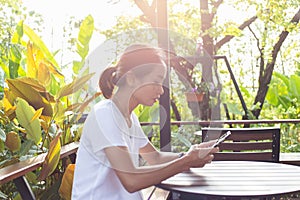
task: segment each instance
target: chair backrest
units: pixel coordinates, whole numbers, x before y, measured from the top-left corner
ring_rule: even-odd
[[[231,135],[222,143],[219,145],[220,151],[215,156],[214,160],[237,160],[258,161],[262,161],[279,162],[280,142],[280,128],[271,127],[253,128],[208,128],[204,127],[206,128],[202,128],[202,141],[207,141],[216,139],[222,134],[228,131],[231,131]]]

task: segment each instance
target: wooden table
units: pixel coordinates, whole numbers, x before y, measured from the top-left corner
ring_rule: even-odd
[[[251,198],[258,197],[280,197],[278,196],[289,194],[300,191],[300,167],[296,166],[279,163],[247,161],[214,161],[210,164],[208,164],[203,168],[194,168],[189,171],[178,174],[162,182],[158,187],[174,192],[180,193],[181,199],[201,199],[201,197],[209,197],[222,198],[227,197],[230,199],[239,199],[243,197]]]

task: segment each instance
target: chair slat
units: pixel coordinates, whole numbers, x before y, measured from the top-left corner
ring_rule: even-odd
[[[213,140],[218,138],[227,131],[231,131],[231,135],[221,144],[219,146],[221,151],[215,155],[215,160],[251,160],[268,161],[279,162],[280,138],[280,128],[274,127],[250,128],[207,128],[205,126],[202,130],[202,141],[206,141]]]
[[[239,161],[273,161],[272,152],[234,152],[220,152],[213,155],[215,156],[214,160],[220,160],[224,161],[228,160]]]
[[[223,142],[223,143],[219,145],[221,151],[226,150],[238,151],[247,150],[272,150],[272,141],[268,142],[257,142],[254,141],[250,142]]]

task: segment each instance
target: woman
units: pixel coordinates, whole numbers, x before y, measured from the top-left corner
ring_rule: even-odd
[[[159,183],[164,180],[176,174],[194,167],[202,167],[206,164],[211,162],[213,158],[213,153],[217,152],[219,148],[211,148],[212,143],[204,143],[197,145],[193,145],[186,154],[180,154],[168,152],[158,152],[147,138],[141,129],[139,121],[133,111],[139,104],[147,106],[152,106],[159,98],[163,93],[162,83],[166,75],[166,66],[163,60],[162,53],[157,49],[146,45],[136,44],[127,48],[122,56],[116,66],[108,68],[102,73],[99,82],[100,89],[107,100],[103,100],[95,105],[89,114],[84,126],[77,157],[73,186],[72,197],[73,200],[92,199],[117,199],[115,200],[143,199],[140,190]],[[139,154],[148,162],[148,166],[139,166]],[[117,90],[114,92],[116,86]]]

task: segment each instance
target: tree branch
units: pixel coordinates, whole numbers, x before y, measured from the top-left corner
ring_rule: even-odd
[[[270,83],[272,76],[276,60],[278,54],[283,43],[287,37],[289,33],[287,30],[283,30],[285,31],[282,31],[276,44],[274,45],[272,53],[272,59],[271,61],[267,63],[264,75],[261,79],[262,81],[260,82],[258,91],[254,101],[254,105],[256,105],[259,101],[260,105],[260,108],[253,111],[253,115],[257,118],[259,116],[264,103],[265,98],[268,90],[268,86]],[[295,24],[299,23],[300,17],[300,8],[289,23],[295,23]]]
[[[228,42],[233,38],[235,37],[233,36],[230,35],[226,36],[218,42],[216,43],[215,48],[217,49],[221,48],[224,44]],[[252,17],[246,21],[241,25],[239,27],[240,30],[242,30],[249,26],[252,23],[257,19],[257,16],[254,16]]]
[[[219,7],[223,2],[223,0],[218,0],[217,2],[213,2],[212,4],[215,11],[216,10],[217,11]],[[214,18],[217,12],[212,12],[210,16],[212,21],[213,17]]]
[[[253,35],[257,42],[257,47],[260,53],[259,60],[260,58],[260,66],[259,64],[260,70],[259,77],[262,77],[263,76],[264,68],[264,55],[263,48],[264,50],[263,46],[261,49],[260,47],[260,43],[259,39],[256,35],[254,31],[251,28],[249,24],[248,28]]]
[[[155,7],[156,9],[156,3],[154,3],[158,0],[153,0],[151,7],[150,5],[149,5],[147,0],[134,0],[135,3],[144,14],[145,15],[140,16],[141,21],[148,23],[149,23],[154,27],[156,27],[156,18],[155,14],[156,12]]]

